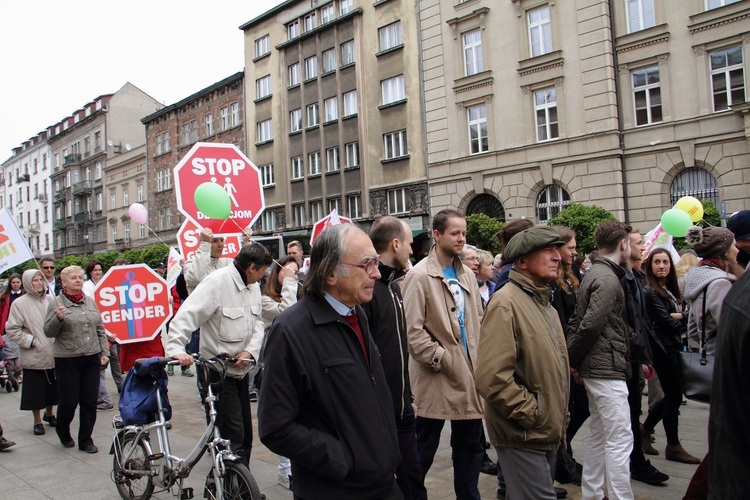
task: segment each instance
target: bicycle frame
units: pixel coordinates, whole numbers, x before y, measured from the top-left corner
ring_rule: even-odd
[[[138,448],[133,446],[124,456],[122,452],[122,438],[126,435],[135,433],[134,442],[142,442],[150,461],[160,461],[151,467],[151,471],[143,471],[143,475],[147,475],[152,478],[153,483],[164,491],[170,488],[178,482],[182,490],[182,480],[188,477],[194,466],[199,462],[206,450],[210,450],[213,466],[217,498],[222,498],[223,494],[222,484],[218,479],[224,476],[223,460],[241,462],[240,457],[229,451],[230,441],[221,438],[215,423],[217,415],[215,404],[216,398],[209,382],[205,402],[208,406],[209,421],[205,430],[195,446],[184,459],[173,454],[171,450],[161,391],[157,390],[158,419],[151,424],[123,426],[121,418],[118,414],[113,419],[113,426],[116,430],[111,452],[116,454],[119,464],[127,464]],[[156,431],[158,450],[154,452],[149,437],[152,430]]]

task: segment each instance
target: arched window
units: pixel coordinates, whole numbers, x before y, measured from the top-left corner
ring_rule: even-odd
[[[555,185],[547,185],[541,191],[538,197],[536,206],[537,224],[547,223],[551,219],[557,216],[564,208],[570,204],[570,196],[561,186]]]
[[[479,213],[483,213],[500,221],[505,223],[505,211],[500,201],[494,196],[487,194],[480,194],[472,199],[468,205],[466,211],[466,215],[469,215]]]
[[[715,206],[719,207],[719,196],[718,185],[716,180],[711,173],[704,169],[699,167],[691,167],[684,170],[677,175],[673,181],[670,188],[670,206],[673,206],[682,196],[691,196],[705,200],[711,201]]]

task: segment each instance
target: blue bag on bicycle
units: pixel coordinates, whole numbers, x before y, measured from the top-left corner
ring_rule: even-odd
[[[157,356],[144,361],[140,366],[131,368],[125,378],[119,403],[119,408],[122,420],[125,425],[143,425],[156,420],[158,410],[157,391],[160,391],[163,407],[165,411],[165,420],[171,420],[172,412],[167,395],[168,377]]]

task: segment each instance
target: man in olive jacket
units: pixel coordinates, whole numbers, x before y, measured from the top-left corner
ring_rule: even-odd
[[[601,223],[594,233],[600,254],[579,287],[576,311],[569,324],[568,351],[573,375],[577,382],[582,381],[588,394],[590,413],[590,433],[583,466],[582,483],[582,499],[604,498],[605,484],[609,498],[633,499],[630,483],[629,458],[633,444],[626,382],[631,376],[629,357],[629,335],[625,317],[625,297],[620,281],[625,274],[624,265],[630,253],[630,240],[627,226],[619,221],[612,220]]]
[[[462,213],[447,208],[436,214],[433,220],[433,236],[435,243],[428,256],[407,273],[402,289],[406,319],[410,358],[409,369],[418,414],[416,427],[418,452],[423,475],[429,471],[439,444],[441,432],[446,420],[451,422],[451,439],[454,474],[454,489],[458,499],[479,499],[478,480],[484,450],[481,442],[483,405],[475,389],[473,373],[477,357],[478,337],[482,312],[481,299],[474,273],[460,262],[459,256],[466,242],[466,220]]]
[[[553,483],[558,448],[566,443],[565,430],[567,426],[570,374],[564,332],[557,314],[550,304],[552,288],[547,285],[556,279],[561,258],[558,249],[564,243],[553,228],[540,226],[522,231],[514,236],[505,248],[505,258],[514,262],[509,275],[509,283],[493,296],[485,312],[480,334],[479,355],[475,376],[477,392],[485,399],[485,418],[491,443],[495,446],[510,498],[526,498],[553,500],[557,498]]]

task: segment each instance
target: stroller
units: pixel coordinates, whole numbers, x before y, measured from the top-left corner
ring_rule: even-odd
[[[19,390],[19,385],[17,381],[13,377],[9,375],[6,366],[7,362],[3,351],[0,347],[0,388],[4,387],[8,393]]]

